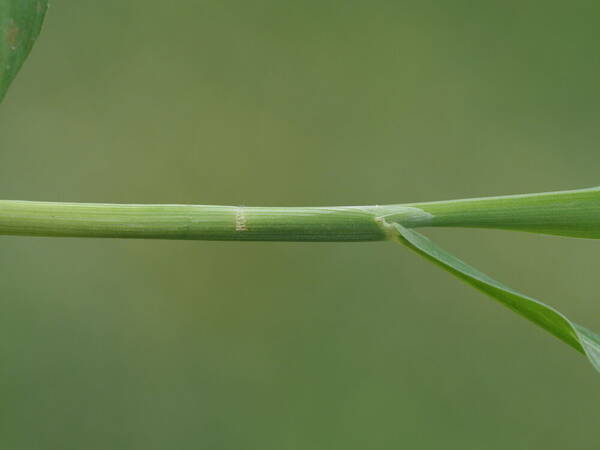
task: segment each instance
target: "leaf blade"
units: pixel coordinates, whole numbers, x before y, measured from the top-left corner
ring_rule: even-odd
[[[584,353],[596,369],[600,372],[600,337],[586,328],[571,321],[557,310],[533,298],[523,294],[491,278],[443,249],[421,234],[397,224],[392,224],[391,234],[393,238],[427,259],[491,297],[518,314],[535,323],[580,352]]]
[[[30,52],[40,31],[44,19],[48,4],[47,0],[0,0],[0,101],[4,98],[5,94]]]

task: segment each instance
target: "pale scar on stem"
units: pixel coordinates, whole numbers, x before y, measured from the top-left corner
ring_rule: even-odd
[[[236,211],[235,224],[235,230],[240,232],[243,231],[248,231],[245,214],[244,215],[243,207],[239,207]]]

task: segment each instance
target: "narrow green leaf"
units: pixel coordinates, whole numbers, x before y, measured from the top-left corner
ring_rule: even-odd
[[[456,257],[442,249],[426,237],[399,224],[393,224],[389,226],[393,238],[443,268],[457,277],[493,298],[524,317],[535,323],[574,348],[587,356],[596,369],[600,372],[600,337],[589,330],[572,322],[555,309],[537,300],[520,293],[504,285],[465,263]]]
[[[2,100],[10,84],[15,77],[29,53],[40,31],[47,8],[47,0],[0,0],[0,101]]]
[[[429,215],[429,221],[417,226],[487,228],[512,230],[584,238],[600,239],[600,187],[567,191],[530,194],[433,202],[407,205],[420,209]]]

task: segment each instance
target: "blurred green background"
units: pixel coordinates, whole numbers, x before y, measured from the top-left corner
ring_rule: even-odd
[[[182,203],[264,205],[384,204],[598,186],[600,2],[456,1],[248,1],[68,0],[52,2],[40,40],[0,109],[0,192],[3,199],[140,203]],[[389,244],[309,244],[185,242],[1,237],[0,446],[7,449],[290,449],[598,449],[599,377],[582,355],[403,248]],[[597,292],[598,242],[496,231],[434,230],[426,233],[474,265],[510,285],[558,307],[576,321],[599,331],[600,300]]]

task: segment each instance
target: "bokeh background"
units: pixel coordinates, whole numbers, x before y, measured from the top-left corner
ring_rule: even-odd
[[[600,102],[599,73],[600,2],[412,1],[140,0],[65,0],[52,2],[41,38],[0,108],[0,197],[27,200],[268,205],[383,204],[590,187],[599,183]],[[385,243],[355,244],[230,243],[0,237],[0,270],[0,435],[3,449],[80,449],[290,449],[598,449],[600,380],[586,360],[562,343],[403,248]],[[426,233],[469,262],[514,287],[546,301],[589,328],[600,330],[600,299],[597,293],[599,242],[495,231],[435,230]]]

